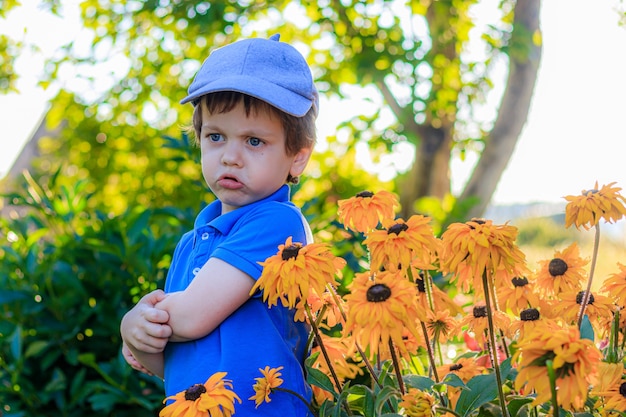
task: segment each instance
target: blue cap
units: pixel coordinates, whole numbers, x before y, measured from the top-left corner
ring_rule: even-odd
[[[310,69],[303,56],[292,46],[279,40],[280,35],[276,34],[269,39],[258,38],[241,40],[214,50],[204,62],[195,77],[188,90],[188,94],[180,103],[192,102],[196,106],[201,96],[218,91],[231,91],[243,93],[260,99],[285,112],[297,117],[302,117],[307,113],[314,103],[318,109],[318,93],[314,85]]]

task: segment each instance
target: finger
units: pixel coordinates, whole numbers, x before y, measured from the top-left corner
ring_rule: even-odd
[[[165,298],[166,298],[167,294],[165,294],[162,290],[158,289],[157,289],[145,295],[140,301],[141,302],[146,303],[152,305],[152,306]]]
[[[167,311],[155,308],[151,308],[144,311],[144,318],[149,321],[153,323],[157,323],[162,324],[169,322],[169,315]]]

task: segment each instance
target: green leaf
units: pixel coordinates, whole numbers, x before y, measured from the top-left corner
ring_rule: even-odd
[[[337,397],[334,386],[326,374],[321,371],[317,369],[311,368],[307,368],[307,375],[306,379],[309,384],[316,386],[325,390],[330,393],[332,393],[335,398]]]
[[[27,358],[32,356],[36,356],[38,355],[49,346],[50,342],[42,340],[38,340],[29,344],[27,348],[26,349],[24,356]]]
[[[431,390],[435,382],[430,378],[418,375],[408,375],[403,377],[405,384],[410,387],[419,389],[423,391]]]
[[[459,397],[455,410],[459,414],[464,417],[469,415],[480,408],[484,404],[494,400],[498,395],[498,390],[495,373],[484,375],[478,375],[469,380],[466,385],[467,389],[462,391]],[[511,357],[500,363],[500,372],[502,380],[506,380],[507,376],[511,371]]]
[[[10,303],[21,300],[28,299],[29,297],[28,293],[24,291],[14,290],[2,290],[0,293],[0,305]]]
[[[525,405],[529,404],[533,401],[533,397],[520,397],[518,398],[509,399],[507,406],[508,412],[509,410],[509,415],[513,417],[517,416],[520,411]]]

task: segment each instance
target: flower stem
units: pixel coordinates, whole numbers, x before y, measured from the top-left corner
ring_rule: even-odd
[[[559,417],[560,412],[559,411],[559,407],[557,399],[556,381],[556,377],[555,372],[553,366],[553,360],[547,360],[546,363],[550,384],[552,402],[553,406],[553,417]]]
[[[609,342],[608,351],[606,357],[606,361],[610,363],[618,363],[618,349],[619,331],[620,313],[620,309],[621,308],[617,307],[612,323],[611,328]]]
[[[317,416],[317,414],[311,405],[303,396],[296,392],[286,388],[278,387],[274,387],[270,389],[272,390],[270,391],[279,391],[288,393],[295,396],[296,397],[305,404],[311,413],[312,415]]]
[[[482,275],[488,322],[488,330],[490,342],[489,345],[493,359],[492,360],[492,364],[495,372],[499,399],[502,411],[502,417],[508,417],[508,414],[502,384],[502,379],[500,371],[500,367],[498,357],[498,351],[495,334],[495,328],[493,320],[493,314],[492,309],[487,272],[485,269]]]
[[[396,353],[395,347],[392,340],[389,338],[389,347],[393,365],[396,376],[398,383],[398,387],[402,395],[406,394],[405,393],[404,381],[403,380],[398,357]]]
[[[420,321],[421,326],[424,336],[426,344],[428,355],[429,360],[436,384],[440,382],[439,377],[437,372],[435,360],[432,347],[428,336],[428,332],[426,326],[424,322]]]
[[[581,302],[581,306],[578,314],[577,323],[578,328],[580,329],[584,315],[585,310],[591,296],[591,288],[596,264],[599,245],[600,239],[600,228],[599,223],[595,225],[595,235],[593,251],[592,258],[587,286],[586,290],[584,294]]]
[[[320,335],[319,330],[312,316],[312,314],[308,304],[305,304],[305,308],[311,324],[315,339],[316,340],[325,359],[327,363],[332,377],[338,390],[340,391],[342,390],[342,386],[338,377],[335,371],[332,363]]]

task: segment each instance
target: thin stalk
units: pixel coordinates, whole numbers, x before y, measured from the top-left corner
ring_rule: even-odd
[[[438,357],[439,357],[440,363],[442,366],[444,363],[444,361],[442,352],[441,345],[439,342],[439,336],[441,332],[440,329],[436,328],[433,335],[433,339],[434,348],[436,348]]]
[[[607,362],[612,363],[618,363],[618,347],[619,331],[620,309],[621,308],[617,307],[612,324],[610,333],[610,337],[608,351],[606,357]]]
[[[432,347],[428,336],[428,332],[425,324],[420,320],[421,327],[425,338],[428,355],[429,360],[436,384],[440,382],[438,374],[436,369],[436,365]]]
[[[311,413],[312,415],[317,416],[317,414],[313,407],[311,405],[303,396],[296,392],[286,388],[279,387],[278,387],[271,388],[271,391],[285,392],[295,396],[296,397],[305,404]]]
[[[404,382],[402,378],[401,370],[397,354],[396,353],[395,347],[391,339],[389,339],[389,347],[392,360],[398,383],[398,388],[403,396],[405,392]]]
[[[494,286],[492,282],[490,286],[489,284],[489,289],[493,302],[494,310],[496,311],[500,311],[498,298],[497,297],[495,289],[495,284]],[[499,334],[500,332],[500,340],[502,344],[503,349],[506,358],[509,358],[510,356],[508,345],[505,338],[504,333],[500,328]],[[496,359],[498,359],[497,356]]]
[[[578,328],[580,329],[584,315],[585,310],[590,298],[591,294],[591,290],[594,273],[597,260],[597,257],[600,239],[600,228],[599,223],[595,225],[595,235],[593,251],[592,258],[587,286],[586,290],[584,294],[581,302],[581,306],[578,314],[577,323]]]
[[[493,358],[492,363],[495,372],[498,390],[498,394],[503,417],[508,417],[508,414],[502,384],[502,379],[500,371],[495,333],[495,328],[493,320],[493,315],[487,275],[487,271],[484,270],[482,275],[488,322],[488,330],[490,342],[489,346],[492,351],[491,353]]]
[[[319,326],[324,317],[325,313],[327,309],[327,305],[326,304],[322,306],[322,308],[319,313],[316,322],[316,327],[319,328]],[[306,347],[306,352],[307,350],[308,352],[312,345],[312,343],[315,337],[315,333],[311,331],[308,337]]]
[[[556,381],[556,377],[555,372],[553,366],[553,360],[547,360],[546,363],[550,384],[552,404],[553,404],[553,417],[559,417],[560,412],[558,403],[557,398]]]
[[[308,304],[305,304],[305,309],[311,323],[314,336],[327,363],[332,377],[338,390],[340,391],[342,390],[342,386],[338,377],[335,371],[332,363],[320,335],[319,330],[312,316],[312,314]]]

